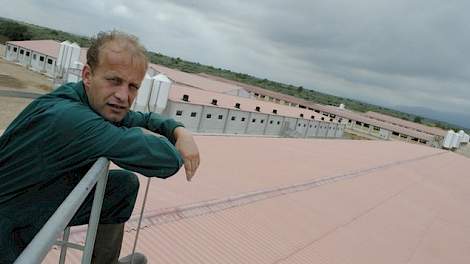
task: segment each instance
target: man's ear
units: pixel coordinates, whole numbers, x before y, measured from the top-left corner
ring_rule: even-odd
[[[90,87],[92,74],[91,67],[90,68],[89,64],[86,64],[83,69],[82,72],[82,78],[85,88]]]

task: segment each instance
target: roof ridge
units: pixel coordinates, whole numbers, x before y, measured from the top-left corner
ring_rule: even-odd
[[[145,213],[142,220],[144,227],[163,224],[193,217],[204,215],[221,211],[231,208],[241,206],[263,200],[272,198],[291,193],[308,190],[319,186],[366,175],[377,170],[381,170],[400,165],[414,162],[448,153],[447,151],[441,151],[436,153],[424,155],[409,159],[401,160],[372,167],[328,177],[323,177],[318,179],[314,179],[303,183],[280,187],[239,194],[225,198],[210,200],[179,206],[155,210]],[[140,216],[134,215],[127,223],[126,231],[136,230],[138,220]]]

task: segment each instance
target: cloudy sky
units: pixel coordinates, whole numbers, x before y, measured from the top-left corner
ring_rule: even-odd
[[[272,0],[244,1],[173,0],[163,1],[138,0],[130,1],[93,0],[83,1],[36,0],[0,0],[0,16],[7,17],[89,36],[101,30],[119,29],[137,35],[148,49],[168,55],[296,85],[332,94],[361,100],[367,102],[411,111],[424,112],[439,118],[470,127],[470,51],[470,17],[467,13],[470,8],[470,1],[414,0],[316,0],[282,1]]]

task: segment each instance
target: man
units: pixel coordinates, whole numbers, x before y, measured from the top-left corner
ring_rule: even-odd
[[[0,138],[0,263],[12,263],[98,158],[105,157],[126,170],[110,170],[93,255],[92,263],[118,263],[123,234],[124,223],[129,219],[134,206],[139,186],[138,178],[131,171],[138,172],[149,177],[165,178],[175,174],[184,163],[187,180],[190,181],[199,165],[199,152],[191,134],[181,124],[153,113],[143,113],[129,111],[148,66],[145,50],[134,37],[115,31],[98,34],[87,53],[87,63],[82,72],[82,82],[65,84],[53,92],[36,99],[13,121]],[[93,198],[91,193],[68,225],[82,225],[88,222]],[[141,261],[146,258],[140,255]]]

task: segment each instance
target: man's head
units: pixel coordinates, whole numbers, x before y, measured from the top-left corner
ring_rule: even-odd
[[[113,122],[119,122],[125,117],[137,94],[137,91],[145,75],[148,65],[148,60],[145,54],[145,50],[138,41],[136,37],[117,31],[101,32],[92,40],[92,44],[87,53],[87,63],[84,68],[82,73],[82,77],[89,102],[92,108],[104,118]]]

